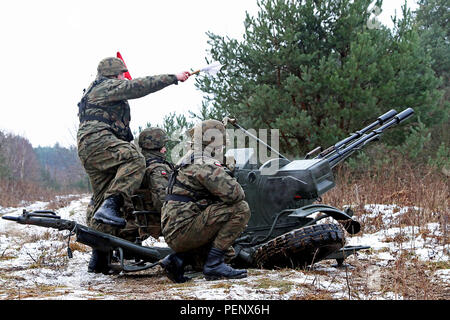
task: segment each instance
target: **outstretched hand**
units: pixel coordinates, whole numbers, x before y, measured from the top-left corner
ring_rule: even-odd
[[[177,80],[183,82],[188,79],[191,75],[189,72],[185,71],[177,74],[176,73]]]

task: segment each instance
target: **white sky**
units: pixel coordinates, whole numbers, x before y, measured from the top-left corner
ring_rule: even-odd
[[[25,136],[34,146],[51,146],[58,142],[63,146],[76,145],[76,132],[78,125],[77,106],[83,91],[96,76],[96,69],[99,61],[120,51],[133,78],[150,75],[172,73],[204,67],[207,45],[206,31],[240,40],[244,30],[245,11],[253,15],[259,11],[255,0],[164,0],[93,1],[17,0],[0,2],[0,59],[4,73],[0,79],[0,130]],[[133,132],[150,121],[153,125],[161,124],[164,116],[174,111],[186,114],[188,110],[196,111],[201,107],[202,93],[194,87],[193,77],[184,82],[139,99],[129,100],[131,108],[131,127]],[[382,14],[377,18],[384,24],[390,26],[390,18],[396,9],[398,15],[405,0],[384,0]],[[416,9],[415,0],[408,0],[408,5]]]

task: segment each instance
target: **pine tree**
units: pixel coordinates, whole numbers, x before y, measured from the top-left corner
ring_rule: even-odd
[[[439,104],[441,124],[437,124],[425,132],[431,134],[430,141],[427,146],[427,153],[433,157],[427,161],[439,168],[447,167],[447,172],[450,167],[450,160],[448,156],[450,153],[450,125],[449,121],[450,111],[450,44],[449,40],[450,36],[449,20],[450,16],[450,5],[449,1],[443,0],[421,0],[417,2],[419,6],[415,13],[416,21],[418,28],[420,37],[421,45],[432,57],[432,68],[441,81],[439,88],[441,89],[442,97]]]
[[[423,123],[430,125],[436,121],[436,107],[439,96],[437,88],[439,81],[431,68],[432,61],[429,53],[421,47],[417,29],[414,27],[411,12],[404,6],[404,19],[396,19],[393,31],[386,27],[370,28],[369,23],[371,0],[305,0],[299,1],[277,0],[262,0],[258,2],[260,10],[254,18],[248,14],[244,22],[245,32],[242,42],[208,32],[211,59],[219,61],[225,67],[214,77],[203,76],[197,79],[196,86],[205,93],[203,109],[209,115],[236,117],[246,128],[280,128],[280,147],[282,152],[296,156],[301,155],[319,145],[326,147],[371,122],[379,115],[393,108],[400,111],[408,107],[413,107]],[[392,143],[401,143],[409,131],[404,128],[389,138]],[[381,7],[383,1],[378,1],[374,4]]]
[[[449,24],[450,12],[450,3],[446,0],[419,0],[418,3],[419,7],[415,14],[422,40],[422,44],[430,53],[433,59],[432,67],[438,76],[443,78],[443,88],[449,88],[450,58],[450,28]]]

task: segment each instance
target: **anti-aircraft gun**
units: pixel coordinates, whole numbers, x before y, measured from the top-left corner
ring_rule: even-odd
[[[272,159],[259,166],[255,160],[255,150],[247,148],[228,150],[227,155],[232,155],[236,160],[235,176],[243,188],[252,213],[248,226],[241,237],[235,241],[235,249],[238,254],[238,261],[244,265],[255,265],[268,268],[305,266],[324,259],[336,259],[340,266],[346,257],[369,246],[344,246],[345,240],[344,233],[338,225],[330,223],[317,224],[317,221],[330,217],[338,222],[350,234],[357,234],[361,228],[359,222],[353,219],[353,211],[349,208],[342,210],[321,203],[321,196],[336,186],[335,185],[332,169],[353,153],[372,141],[378,140],[385,130],[404,121],[415,112],[410,108],[398,113],[393,109],[382,115],[374,122],[323,151],[319,147],[308,153],[304,159],[290,161],[262,141],[260,142],[277,154],[279,158]],[[240,126],[235,120],[226,118],[224,123],[229,123],[252,138],[259,139]],[[270,168],[271,174],[263,174]]]
[[[321,204],[321,196],[335,186],[332,169],[353,153],[368,143],[378,139],[385,130],[404,121],[415,113],[410,107],[398,114],[394,109],[381,116],[373,123],[323,151],[317,148],[300,160],[291,160],[273,150],[279,157],[268,161],[261,165],[253,161],[255,150],[249,148],[239,149],[232,149],[228,151],[236,160],[236,167],[233,174],[244,189],[252,214],[247,226],[242,235],[233,244],[236,254],[232,264],[238,266],[272,268],[277,267],[303,267],[325,259],[336,259],[339,265],[348,256],[369,246],[345,246],[345,237],[342,228],[352,235],[358,233],[361,228],[359,222],[353,219],[352,209],[341,210],[331,206]],[[29,212],[24,210],[21,216],[5,216],[1,218],[19,223],[69,231],[68,244],[72,235],[76,236],[76,241],[101,251],[107,252],[110,269],[117,272],[133,272],[145,270],[158,265],[160,260],[173,251],[167,247],[154,247],[144,246],[139,242],[135,243],[97,231],[72,220],[61,219],[55,212],[46,210]],[[260,140],[240,126],[235,120],[225,118],[224,123],[229,123],[253,138]],[[143,217],[155,213],[136,210],[135,214],[138,225]],[[340,223],[317,223],[328,216]],[[73,255],[68,245],[68,256]],[[259,141],[271,149],[269,145]],[[310,158],[318,152],[315,158]]]

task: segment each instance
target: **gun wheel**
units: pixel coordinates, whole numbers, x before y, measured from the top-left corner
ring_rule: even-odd
[[[332,224],[319,224],[297,229],[277,237],[259,247],[255,252],[253,256],[253,260],[259,268],[272,269],[276,267],[284,268],[282,267],[294,268],[298,267],[302,268],[324,259],[328,255],[343,247],[345,242],[345,238],[344,233],[338,225]]]

